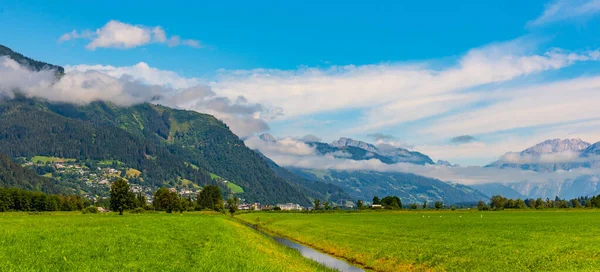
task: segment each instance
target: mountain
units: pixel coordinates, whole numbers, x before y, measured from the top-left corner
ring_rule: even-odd
[[[489,197],[466,186],[447,183],[439,180],[411,174],[394,172],[324,170],[311,169],[289,168],[284,169],[271,162],[272,168],[282,177],[293,180],[289,175],[300,176],[302,181],[296,181],[295,183],[304,184],[308,181],[315,183],[304,187],[313,188],[317,191],[324,187],[322,183],[334,186],[329,189],[328,195],[340,188],[353,199],[367,201],[371,201],[374,196],[396,195],[406,203],[413,203],[427,201],[442,201],[448,204],[453,203],[472,203]],[[393,164],[401,161],[406,163],[425,164],[433,164],[430,158],[423,154],[399,148],[387,148],[383,150],[375,145],[343,137],[329,144],[320,142],[308,141],[304,143],[313,147],[320,155],[331,154],[336,157],[351,160],[363,160],[376,159],[388,164]],[[263,134],[259,138],[270,144],[278,142],[272,135]],[[339,198],[346,198],[339,192]]]
[[[528,197],[518,192],[514,189],[509,186],[497,183],[490,183],[488,184],[478,184],[470,185],[468,186],[486,195],[490,198],[495,195],[500,195],[508,198],[517,199],[524,199]]]
[[[441,201],[447,204],[476,202],[480,200],[487,200],[489,197],[464,185],[447,183],[439,180],[407,173],[364,171],[347,171],[321,170],[290,168],[291,172],[306,179],[311,180],[327,182],[341,187],[353,198],[371,202],[373,196],[383,197],[389,195],[394,195],[399,197],[403,203],[416,203]]]
[[[163,186],[174,187],[184,187],[193,184],[201,186],[215,183],[215,176],[241,187],[243,191],[235,195],[250,202],[273,203],[291,202],[308,205],[311,199],[300,190],[302,186],[280,177],[269,166],[260,155],[250,149],[221,121],[212,116],[192,111],[179,110],[148,103],[122,107],[106,102],[99,101],[84,105],[76,105],[65,103],[53,103],[37,98],[29,98],[16,93],[13,99],[0,100],[0,152],[14,158],[30,158],[36,156],[48,156],[74,159],[84,162],[116,161],[141,172],[138,182],[144,186],[155,188]],[[60,75],[65,71],[61,67],[29,59],[5,47],[1,47],[0,55],[7,55],[32,70],[56,69]],[[229,191],[224,183],[218,183],[224,190]]]
[[[460,165],[458,164],[452,164],[448,161],[444,160],[438,160],[436,164],[439,165],[441,165],[449,167],[460,167]]]
[[[16,188],[33,191],[41,191],[50,194],[54,194],[66,192],[66,190],[55,184],[55,182],[48,178],[42,177],[30,169],[25,168],[20,165],[13,162],[11,158],[0,153],[0,187],[9,188]]]
[[[343,190],[344,189],[334,184],[316,180],[306,179],[294,174],[288,170],[279,166],[273,161],[257,151],[263,158],[274,172],[280,177],[293,182],[295,184],[299,184],[298,189],[303,192],[308,196],[314,199],[318,199],[322,201],[330,201],[335,203],[352,202],[353,198]]]
[[[516,168],[546,173],[551,173],[555,171],[569,171],[580,168],[600,168],[600,160],[597,159],[600,154],[600,143],[590,144],[579,139],[554,139],[547,140],[517,153],[508,153],[501,159],[485,167],[510,168]],[[488,188],[473,187],[489,194],[512,194],[513,191],[527,198],[553,198],[557,196],[561,198],[572,198],[592,195],[599,190],[598,183],[600,176],[596,175],[583,175],[574,179],[558,180],[549,180],[545,182],[539,182],[523,181],[487,184]]]
[[[329,144],[314,142],[308,142],[308,144],[314,146],[318,152],[322,154],[333,153],[337,157],[349,157],[354,160],[362,160],[377,159],[386,164],[392,164],[401,162],[406,163],[421,164],[419,165],[430,164],[434,164],[431,158],[421,153],[400,148],[390,147],[383,148],[364,142],[343,137]]]
[[[181,179],[189,180],[201,186],[211,183],[210,174],[219,176],[242,187],[244,191],[238,196],[247,200],[266,203],[289,202],[307,204],[311,201],[288,181],[277,176],[258,154],[247,148],[241,140],[229,130],[226,125],[212,116],[191,111],[178,110],[146,103],[128,107],[118,107],[106,102],[96,102],[83,106],[78,106],[70,104],[50,103],[36,99],[18,98],[0,102],[0,151],[14,157],[30,157],[38,155],[85,160],[117,160],[143,172],[144,184],[156,187],[181,184]]]
[[[64,68],[60,66],[54,65],[47,63],[31,59],[19,53],[15,52],[6,46],[0,45],[0,56],[7,56],[14,60],[23,66],[33,71],[50,70],[55,70],[57,75],[60,76],[64,75]]]
[[[584,154],[591,154],[585,151],[592,145],[579,139],[552,139],[539,143],[518,153],[508,153],[500,160],[488,165],[488,167],[507,168],[519,168],[525,170],[529,170],[541,172],[550,172],[558,170],[568,170],[582,167],[586,167],[586,162],[582,160],[575,160],[569,161],[569,159],[580,157]]]

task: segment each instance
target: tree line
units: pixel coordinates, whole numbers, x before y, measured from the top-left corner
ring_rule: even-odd
[[[73,211],[82,210],[91,204],[89,200],[77,195],[66,195],[52,194],[48,195],[42,192],[33,192],[15,188],[0,188],[0,212],[11,211],[36,211],[40,212],[45,211]]]
[[[600,208],[600,195],[591,197],[584,197],[574,198],[570,200],[562,199],[555,197],[555,199],[546,198],[544,201],[542,198],[533,199],[533,198],[524,200],[520,199],[510,199],[500,195],[496,195],[491,198],[489,204],[483,201],[479,201],[477,206],[479,210],[492,210],[515,209],[534,209],[563,208]]]
[[[177,192],[163,187],[158,189],[154,194],[152,203],[149,205],[144,195],[140,193],[136,194],[131,191],[128,182],[122,179],[112,183],[110,191],[110,209],[114,211],[118,211],[121,216],[125,210],[147,210],[164,211],[168,213],[177,212],[206,210],[219,211],[224,211],[225,207],[223,201],[221,189],[217,186],[213,185],[206,185],[198,194],[194,202],[190,197],[180,197]],[[239,202],[235,197],[228,201],[229,212],[233,214],[237,209]]]

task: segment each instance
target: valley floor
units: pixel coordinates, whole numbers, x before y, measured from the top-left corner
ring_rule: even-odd
[[[546,211],[513,211],[485,212],[463,211],[390,212],[316,213],[271,213],[261,212],[241,214],[237,217],[271,232],[292,239],[334,255],[339,256],[377,271],[425,270],[448,271],[597,271],[600,261],[600,210],[550,210]]]
[[[85,214],[64,212],[48,214],[32,215],[25,213],[0,213],[0,271],[329,271],[315,263],[303,258],[298,252],[280,245],[273,240],[224,215],[195,213],[173,214],[158,213],[154,214],[128,214],[121,216],[114,214]]]

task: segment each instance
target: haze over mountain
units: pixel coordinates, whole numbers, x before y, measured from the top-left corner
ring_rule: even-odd
[[[590,144],[579,139],[552,139],[540,143],[517,153],[508,153],[499,160],[487,166],[502,169],[515,168],[545,173],[556,173],[581,171],[581,175],[564,179],[551,177],[545,182],[534,182],[523,180],[517,182],[493,184],[494,188],[483,188],[487,186],[473,186],[483,191],[492,192],[502,192],[511,189],[518,193],[528,197],[534,197],[551,198],[557,196],[564,198],[571,198],[579,196],[587,196],[597,194],[600,189],[600,173],[596,170],[600,169],[599,159],[597,150],[600,143]]]
[[[359,169],[344,171],[332,169],[313,169],[305,167],[287,167],[289,171],[308,180],[315,182],[323,182],[343,188],[352,198],[370,201],[373,196],[397,195],[403,202],[408,203],[442,201],[446,203],[472,203],[489,197],[464,185],[447,183],[439,180],[407,173],[402,173],[395,171],[372,171]],[[329,144],[320,142],[299,140],[295,142],[288,139],[278,140],[270,134],[262,134],[257,138],[268,146],[264,151],[269,152],[268,147],[282,148],[286,145],[309,152],[313,150],[315,156],[329,157],[335,159],[339,159],[350,165],[352,161],[380,162],[390,165],[398,163],[407,163],[417,165],[429,165],[434,163],[426,155],[401,148],[390,148],[383,150],[379,147],[372,144],[343,137]]]

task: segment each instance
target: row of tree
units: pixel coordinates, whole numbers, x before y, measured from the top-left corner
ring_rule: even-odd
[[[87,199],[77,195],[73,195],[67,196],[54,194],[48,195],[41,192],[33,192],[15,188],[0,188],[0,212],[11,211],[72,211],[81,210],[91,204]]]
[[[146,197],[142,193],[136,194],[131,191],[127,181],[122,179],[112,183],[110,191],[110,209],[118,212],[122,215],[124,210],[132,210],[140,208],[149,210],[164,211],[168,213],[198,210],[209,210],[220,211],[224,209],[224,205],[220,188],[214,185],[208,185],[203,188],[198,195],[195,202],[190,198],[181,197],[174,191],[163,187],[157,190],[154,194],[154,198],[151,206],[148,205]],[[227,203],[233,203],[229,205],[231,214],[237,209],[237,199],[232,199]]]
[[[535,209],[558,208],[580,208],[584,207],[591,208],[595,207],[600,209],[600,195],[589,198],[590,197],[580,197],[569,200],[561,199],[557,197],[553,201],[547,197],[545,201],[541,198],[533,199],[509,199],[500,195],[494,195],[488,204],[483,201],[478,201],[478,210],[492,210],[515,209],[528,209],[526,208]]]

